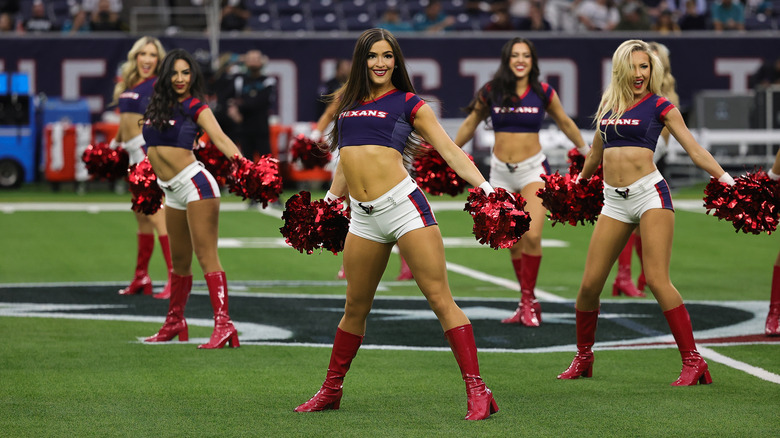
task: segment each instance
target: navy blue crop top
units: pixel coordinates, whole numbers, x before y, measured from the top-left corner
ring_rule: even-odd
[[[545,116],[545,107],[543,99],[535,93],[530,86],[526,90],[522,96],[514,95],[511,99],[512,106],[503,106],[499,103],[493,103],[491,95],[492,83],[489,82],[482,87],[478,93],[479,100],[489,108],[492,125],[495,132],[534,133],[538,133],[541,128],[542,122]],[[549,103],[555,94],[555,89],[542,81],[541,85],[548,102]]]
[[[407,139],[413,130],[414,119],[417,111],[425,102],[415,94],[394,89],[374,100],[360,103],[357,107],[343,112],[338,116],[339,132],[338,147],[366,145],[379,145],[393,148],[403,154]]]
[[[664,127],[664,119],[667,113],[676,107],[665,98],[654,94],[649,94],[636,104],[627,110],[620,119],[610,120],[611,110],[600,121],[600,127],[604,148],[627,146],[643,147],[654,151],[660,133]]]
[[[192,150],[199,128],[196,122],[201,112],[209,107],[197,98],[191,97],[181,102],[182,110],[174,109],[174,118],[168,121],[170,126],[163,130],[160,130],[153,126],[149,120],[146,120],[143,129],[143,134],[146,146],[169,146]]]
[[[150,77],[132,88],[124,91],[119,95],[118,102],[118,106],[120,113],[133,113],[144,114],[153,93],[153,88],[156,78],[154,77]]]

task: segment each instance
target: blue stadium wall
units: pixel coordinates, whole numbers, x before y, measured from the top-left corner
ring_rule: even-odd
[[[67,99],[86,98],[93,116],[97,117],[108,108],[117,70],[136,38],[132,36],[88,36],[67,37],[0,37],[0,70],[31,73],[33,92]],[[457,35],[435,36],[399,36],[418,93],[432,100],[443,118],[463,118],[460,108],[467,104],[478,87],[491,76],[497,66],[501,47],[513,34],[503,34],[492,36]],[[670,38],[646,34],[639,36],[646,40],[654,39],[667,45],[672,53],[671,61],[683,109],[691,106],[696,92],[703,90],[721,90],[739,93],[749,90],[748,79],[765,60],[780,57],[780,37],[777,33],[763,34],[718,35],[708,33]],[[331,75],[334,59],[351,57],[356,35],[328,36],[230,37],[219,39],[219,52],[242,53],[250,49],[260,49],[270,58],[266,73],[276,76],[279,82],[278,116],[284,124],[315,119],[317,86]],[[618,44],[634,35],[544,35],[531,35],[539,53],[542,78],[557,89],[566,110],[581,127],[587,127],[609,75],[611,55]],[[201,55],[208,55],[210,46],[207,37],[160,37],[167,49],[180,47]]]

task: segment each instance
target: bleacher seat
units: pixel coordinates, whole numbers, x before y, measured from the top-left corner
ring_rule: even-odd
[[[274,0],[247,0],[245,3],[246,7],[251,13],[252,15],[256,15],[264,13],[272,13],[274,9]]]
[[[308,6],[313,19],[318,16],[323,16],[328,13],[336,13],[336,8],[337,2],[334,0],[310,0]]]
[[[308,21],[303,13],[294,13],[290,15],[283,15],[280,13],[278,20],[279,25],[279,29],[283,31],[305,31],[310,30],[310,27]]]
[[[374,27],[375,22],[371,18],[368,14],[364,13],[353,17],[345,17],[344,22],[346,30],[353,31],[362,31]]]
[[[371,19],[375,18],[375,11],[371,4],[366,0],[342,0],[339,4],[340,9],[344,18],[358,16],[362,14],[367,14]]]
[[[480,30],[480,21],[476,18],[469,15],[465,13],[460,13],[455,16],[456,20],[453,25],[453,29],[457,31],[473,31]]]
[[[342,29],[342,24],[339,19],[335,12],[326,12],[325,14],[319,15],[312,13],[312,24],[313,30],[318,31],[338,31]]]
[[[302,0],[276,0],[276,9],[279,16],[291,16],[297,14],[304,14],[307,3]]]
[[[249,26],[251,30],[256,31],[266,31],[279,30],[276,25],[276,21],[270,13],[266,12],[251,16],[249,22]]]

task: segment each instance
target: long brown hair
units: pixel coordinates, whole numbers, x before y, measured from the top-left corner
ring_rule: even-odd
[[[494,74],[493,79],[484,86],[490,86],[490,99],[494,105],[509,105],[512,99],[517,96],[516,85],[518,80],[509,64],[512,55],[512,51],[515,44],[526,44],[530,50],[532,61],[532,65],[528,75],[528,82],[533,92],[539,96],[546,108],[549,104],[549,100],[545,94],[539,79],[540,73],[538,62],[538,56],[535,47],[531,41],[525,38],[515,37],[504,44],[501,51],[501,59],[499,67]],[[475,110],[480,104],[481,89],[464,110],[465,112],[469,113]],[[483,112],[483,119],[489,119],[490,112],[488,108],[482,108]]]
[[[385,29],[373,28],[363,32],[358,39],[353,52],[351,69],[348,80],[329,99],[338,103],[333,120],[333,128],[328,136],[331,151],[335,150],[338,146],[339,133],[338,118],[342,112],[356,107],[371,97],[372,83],[367,66],[368,62],[368,56],[372,46],[379,41],[386,41],[391,47],[395,60],[395,66],[392,72],[391,81],[394,87],[401,91],[406,92],[417,93],[408,74],[404,56],[398,42],[392,33]],[[421,145],[422,139],[414,130],[407,140],[404,160],[411,159],[424,149]]]

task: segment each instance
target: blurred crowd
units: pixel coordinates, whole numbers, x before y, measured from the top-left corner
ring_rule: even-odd
[[[777,16],[780,0],[454,0],[213,0],[220,2],[220,29],[224,32],[267,31],[360,31],[372,27],[383,27],[395,32],[509,31],[516,30],[575,32],[592,31],[654,31],[664,34],[672,34],[690,30],[739,31],[780,29],[780,21]],[[151,0],[127,2],[120,0],[0,0],[0,31],[14,33],[129,31],[128,7],[140,5],[150,7],[207,7],[212,0]]]

